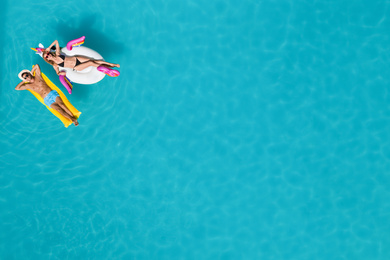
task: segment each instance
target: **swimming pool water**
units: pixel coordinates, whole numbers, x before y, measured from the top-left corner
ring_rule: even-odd
[[[389,1],[250,1],[176,1],[70,1],[63,2],[22,0],[16,5],[8,1],[0,11],[2,31],[0,109],[0,259],[301,259],[389,259],[390,255],[390,168],[389,45]],[[86,35],[85,45],[99,52],[107,61],[121,64],[121,77],[107,78],[95,85],[75,85],[69,100],[81,111],[80,126],[67,128],[27,91],[15,91],[17,72],[39,62],[43,72],[58,86],[62,88],[52,68],[30,50],[40,42],[48,46],[55,38],[61,43]]]

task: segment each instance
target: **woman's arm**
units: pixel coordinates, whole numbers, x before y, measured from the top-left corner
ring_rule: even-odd
[[[60,71],[59,70],[58,65],[53,65],[53,69],[56,71],[57,75],[60,75]]]
[[[58,40],[55,40],[47,49],[46,47],[46,51],[50,51],[51,50],[51,46],[52,48],[55,44],[56,48],[56,55],[60,55],[60,49],[59,45]]]
[[[64,75],[65,77],[66,73],[65,71],[60,71],[58,66],[57,65],[53,65],[54,70],[56,71],[57,75]]]

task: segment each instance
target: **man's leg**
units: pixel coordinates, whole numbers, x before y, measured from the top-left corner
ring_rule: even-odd
[[[69,112],[69,113],[64,110],[57,102],[55,102],[51,104],[50,107],[57,111],[63,116],[68,119],[72,121],[75,125],[76,127],[79,124],[77,120],[70,112],[67,108],[66,108]]]
[[[56,103],[71,117],[73,117],[73,114],[72,113],[66,106],[63,102],[60,96],[57,96],[55,102]]]

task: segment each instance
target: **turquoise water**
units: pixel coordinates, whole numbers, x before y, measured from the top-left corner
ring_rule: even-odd
[[[390,129],[389,82],[390,68],[389,1],[232,1],[63,1],[22,1],[15,5],[8,1],[0,12],[2,32],[0,108],[0,259],[349,259],[390,259]],[[81,111],[80,126],[67,128],[27,91],[15,91],[18,71],[37,63],[51,80],[62,88],[53,69],[30,50],[40,42],[47,45],[57,38],[61,44],[83,35],[87,37],[84,45],[97,51],[108,61],[121,64],[121,77],[107,78],[95,85],[75,85],[69,100]]]

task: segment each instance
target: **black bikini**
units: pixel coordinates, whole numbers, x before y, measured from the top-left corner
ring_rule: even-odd
[[[61,67],[64,67],[65,57],[65,55],[59,55],[59,57],[63,59],[63,62],[58,64],[57,65]]]
[[[74,68],[80,64],[82,63],[77,59],[79,58],[76,58],[76,63],[74,67]]]
[[[65,57],[65,55],[61,55],[63,54],[59,55],[59,57],[63,59],[63,62],[58,64],[57,65],[61,67],[64,67]],[[77,57],[76,59],[76,63],[74,67],[75,67],[81,64],[81,63],[78,59]]]

